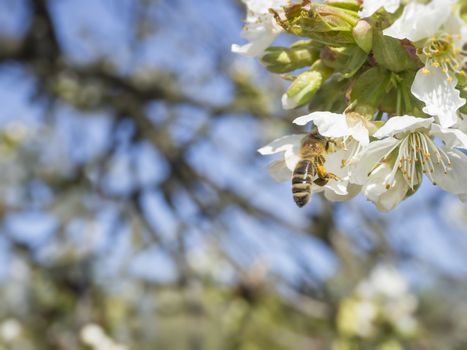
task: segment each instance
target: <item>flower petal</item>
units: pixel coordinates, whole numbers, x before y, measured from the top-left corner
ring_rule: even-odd
[[[273,24],[261,23],[256,23],[252,24],[247,24],[244,28],[242,32],[242,36],[250,42],[243,45],[233,44],[231,47],[231,51],[245,56],[254,57],[262,55],[266,49],[270,46],[280,32]]]
[[[307,134],[295,134],[291,135],[287,135],[280,138],[273,140],[271,143],[257,150],[262,155],[269,155],[274,154],[280,152],[284,152],[289,149],[293,148],[295,146],[300,146],[303,138]]]
[[[325,188],[324,193],[325,198],[331,201],[336,201],[338,202],[350,200],[360,193],[361,187],[360,185],[353,184],[349,183],[347,186],[347,194],[343,195],[341,195],[332,190]]]
[[[296,118],[293,122],[298,125],[305,125],[310,122],[314,123],[318,129],[319,133],[324,136],[335,138],[352,136],[355,140],[359,141],[363,146],[369,143],[369,132],[362,119],[357,119],[354,117],[343,114],[331,113],[333,112],[318,111]]]
[[[425,5],[414,2],[411,2],[406,5],[402,14],[391,26],[383,31],[383,34],[389,36],[399,39],[408,39],[415,42],[434,35],[443,23],[445,23],[451,12],[451,7],[455,0],[434,0],[430,3]]]
[[[372,173],[367,184],[363,187],[362,191],[367,198],[374,203],[379,210],[385,212],[392,210],[405,198],[409,187],[400,171],[396,172],[394,179],[390,179],[392,171],[391,167],[384,163],[376,168]],[[391,180],[389,189],[386,185]]]
[[[455,149],[450,149],[445,147],[441,149],[448,155],[451,163],[451,168],[445,173],[443,168],[439,165],[435,163],[434,172],[431,174],[436,185],[437,185],[444,190],[456,194],[467,194],[467,182],[465,181],[465,177],[467,173],[467,156],[463,153]]]
[[[285,6],[291,1],[287,0],[242,0],[245,4],[247,7],[248,11],[254,14],[264,14],[268,13],[270,8],[272,8],[276,10],[279,10],[281,6]]]
[[[291,178],[293,173],[287,166],[285,161],[281,159],[273,162],[269,164],[268,169],[269,172],[271,176],[275,181],[280,182],[289,181]]]
[[[351,130],[351,136],[362,145],[366,146],[367,145],[369,144],[369,132],[367,128],[365,126],[363,122],[358,122],[356,125],[352,126]]]
[[[447,129],[441,128],[441,126],[437,124],[432,124],[431,135],[438,137],[443,140],[448,148],[453,148],[455,147],[460,148],[467,149],[467,134],[462,131],[458,129],[450,128]]]
[[[294,119],[293,123],[301,126],[305,125],[313,121],[316,125],[316,121],[321,122],[319,121],[323,122],[326,120],[330,121],[332,123],[336,123],[338,122],[345,123],[345,119],[343,115],[344,114],[339,114],[330,112],[322,111],[318,111],[302,116],[298,117]]]
[[[346,196],[348,195],[347,184],[348,186],[348,181],[330,180],[324,187],[326,191],[324,192],[329,191],[333,193],[338,196]]]
[[[392,151],[401,141],[391,137],[381,140],[371,142],[361,153],[357,155],[350,166],[350,175],[352,183],[363,185],[367,182],[370,173],[386,155]]]
[[[299,145],[294,145],[294,147],[287,149],[285,153],[284,154],[284,158],[286,165],[289,170],[293,172],[294,171],[297,164],[302,158],[299,153],[300,151],[301,146]]]
[[[284,157],[285,163],[288,169],[292,171],[294,170],[296,165],[301,158],[299,152],[301,147],[301,143],[303,138],[307,134],[296,134],[294,135],[288,135],[277,139],[273,141],[269,144],[257,150],[261,155],[267,155],[274,154],[280,152],[284,152]]]
[[[391,118],[379,129],[375,132],[373,136],[377,138],[384,138],[389,136],[393,136],[397,134],[402,133],[414,131],[421,128],[430,128],[430,126],[433,122],[434,118],[420,118],[406,115],[404,116],[396,116]]]
[[[326,160],[324,165],[327,172],[330,172],[342,179],[349,177],[349,166],[344,166],[349,157],[349,151],[344,149],[339,149],[335,152],[329,153],[326,156]]]
[[[412,94],[417,98],[425,103],[424,112],[437,118],[442,127],[446,128],[455,124],[458,118],[457,114],[457,110],[465,104],[466,100],[460,97],[460,92],[456,88],[457,80],[454,76],[450,81],[440,67],[429,67],[429,73],[425,73],[424,69],[420,69],[416,75],[411,90]]]
[[[399,8],[400,4],[400,0],[363,0],[362,10],[358,13],[360,17],[369,17],[372,15],[382,7],[389,13],[393,13]]]
[[[266,48],[270,46],[278,34],[283,30],[276,22],[269,10],[274,9],[279,12],[283,12],[281,7],[288,5],[288,0],[243,0],[247,8],[247,14],[246,24],[243,29],[242,36],[249,41],[249,43],[242,45],[233,44],[231,48],[232,52],[238,53],[243,55],[252,57],[261,55]]]

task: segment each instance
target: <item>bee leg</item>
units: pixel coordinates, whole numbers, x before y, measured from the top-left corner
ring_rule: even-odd
[[[336,175],[332,173],[326,173],[325,178],[329,180],[335,180],[337,181],[341,179]]]
[[[321,187],[325,186],[328,183],[329,179],[324,178],[320,178],[318,177],[317,179],[313,181],[315,184]]]
[[[330,180],[339,180],[340,178],[334,174],[332,173],[327,172],[324,166],[322,165],[318,165],[316,166],[317,174],[319,179],[327,180],[325,184]]]

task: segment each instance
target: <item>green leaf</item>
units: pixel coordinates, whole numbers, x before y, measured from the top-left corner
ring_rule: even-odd
[[[352,86],[351,95],[351,102],[356,101],[360,104],[368,105],[373,107],[378,108],[380,101],[383,96],[387,95],[391,88],[391,72],[381,67],[373,67],[358,77]]]

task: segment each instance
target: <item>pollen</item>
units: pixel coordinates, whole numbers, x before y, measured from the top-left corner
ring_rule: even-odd
[[[440,36],[429,39],[423,48],[422,52],[426,59],[426,66],[432,66],[438,68],[438,67],[442,68],[443,72],[446,76],[448,81],[452,81],[454,76],[457,74],[465,74],[462,68],[462,63],[467,53],[466,51],[455,45],[457,44],[454,39],[457,37],[449,34],[441,34]],[[423,73],[428,75],[427,68],[424,68]]]

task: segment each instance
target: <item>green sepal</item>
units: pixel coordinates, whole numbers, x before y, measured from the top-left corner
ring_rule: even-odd
[[[312,98],[309,104],[309,108],[310,112],[327,110],[325,111],[331,111],[335,113],[342,113],[347,106],[348,102],[346,98],[345,93],[347,91],[349,84],[349,80],[339,80],[332,78],[325,82]]]
[[[373,29],[371,25],[368,21],[364,20],[360,20],[353,29],[353,36],[357,44],[361,49],[367,53],[369,53],[373,46]]]
[[[467,100],[467,86],[463,86],[465,87],[460,88],[460,97],[463,98]],[[467,103],[460,107],[459,111],[464,114],[467,114]]]
[[[418,117],[427,117],[426,113],[423,112],[424,103],[416,98],[411,92],[411,88],[417,71],[413,70],[409,70],[404,72],[396,74],[397,73],[392,73],[391,79],[392,89],[388,96],[382,99],[380,106],[381,109],[392,114],[404,115],[406,114]]]
[[[384,35],[381,31],[373,30],[373,52],[376,62],[383,67],[393,72],[400,72],[408,70],[416,70],[423,65],[415,53],[410,55],[409,51],[409,47],[405,47],[400,40]]]
[[[378,109],[381,100],[383,96],[387,95],[391,88],[391,72],[381,67],[373,67],[368,70],[358,77],[354,83],[351,90],[351,101],[358,101],[359,104],[368,105]]]
[[[362,66],[366,62],[367,58],[367,54],[357,46],[349,46],[347,47],[324,47],[321,51],[321,59],[324,64],[329,67],[334,69],[339,79],[346,79],[352,77]]]

